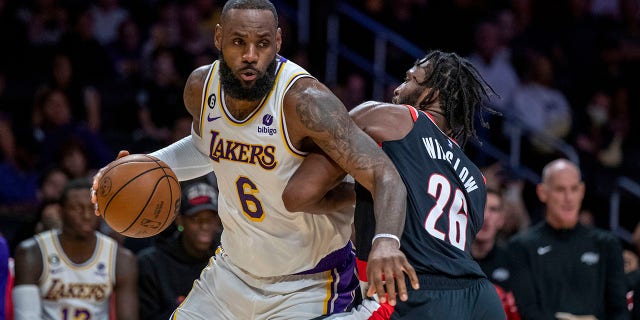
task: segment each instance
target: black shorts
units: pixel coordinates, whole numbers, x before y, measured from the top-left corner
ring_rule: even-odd
[[[418,319],[425,320],[429,319],[484,320],[505,320],[506,316],[500,299],[493,284],[485,278],[477,279],[463,279],[452,285],[445,285],[445,282],[439,283],[421,281],[421,290],[410,290],[408,300],[403,302],[398,299],[390,319]],[[453,279],[447,279],[447,284]]]

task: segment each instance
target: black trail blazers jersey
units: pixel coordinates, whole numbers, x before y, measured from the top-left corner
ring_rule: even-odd
[[[408,107],[414,119],[414,127],[402,140],[382,142],[382,148],[394,163],[406,186],[408,194],[406,220],[401,242],[401,248],[418,274],[438,274],[453,277],[463,277],[476,278],[485,276],[478,264],[474,261],[470,254],[470,246],[482,226],[486,199],[486,191],[484,178],[480,171],[467,157],[459,146],[439,129],[426,113]],[[366,261],[371,248],[371,240],[374,234],[375,222],[371,195],[364,187],[356,185],[357,200],[355,218],[357,256],[361,260]]]

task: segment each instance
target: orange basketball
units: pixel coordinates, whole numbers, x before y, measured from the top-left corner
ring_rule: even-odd
[[[179,182],[173,171],[162,161],[154,157],[142,154],[133,154],[121,158],[110,163],[101,174],[96,192],[98,209],[108,225],[117,232],[129,237],[140,238],[154,236],[168,227],[174,219],[180,207],[181,191]]]

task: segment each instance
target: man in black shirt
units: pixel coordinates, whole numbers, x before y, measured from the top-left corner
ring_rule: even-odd
[[[178,231],[176,235],[167,239],[160,239],[156,245],[141,251],[138,255],[139,273],[139,285],[138,289],[140,304],[140,319],[169,319],[170,315],[185,298],[191,289],[194,282],[198,277],[208,262],[218,244],[222,227],[217,208],[217,190],[202,179],[197,179],[183,184],[180,214],[175,219]]]
[[[621,245],[617,238],[609,232],[583,226],[577,220],[584,194],[585,186],[581,179],[581,174],[577,166],[565,159],[551,161],[543,168],[542,181],[536,188],[538,197],[546,206],[546,215],[544,221],[517,235],[509,243],[511,280],[509,284],[514,293],[517,305],[523,319],[549,320],[554,319],[630,319],[625,296],[626,288]]]

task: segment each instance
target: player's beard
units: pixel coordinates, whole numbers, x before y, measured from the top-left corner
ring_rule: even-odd
[[[403,104],[410,105],[419,109],[420,109],[419,102],[421,101],[418,101],[424,89],[424,88],[420,87],[408,94],[395,96],[393,97],[392,102],[395,104]]]
[[[257,77],[252,86],[248,87],[243,86],[242,80],[238,79],[234,74],[226,62],[222,54],[220,56],[220,77],[225,94],[227,94],[231,97],[236,99],[248,101],[256,101],[262,99],[271,90],[276,78],[275,72],[277,65],[277,59],[274,58],[272,62],[268,66],[265,72]]]

